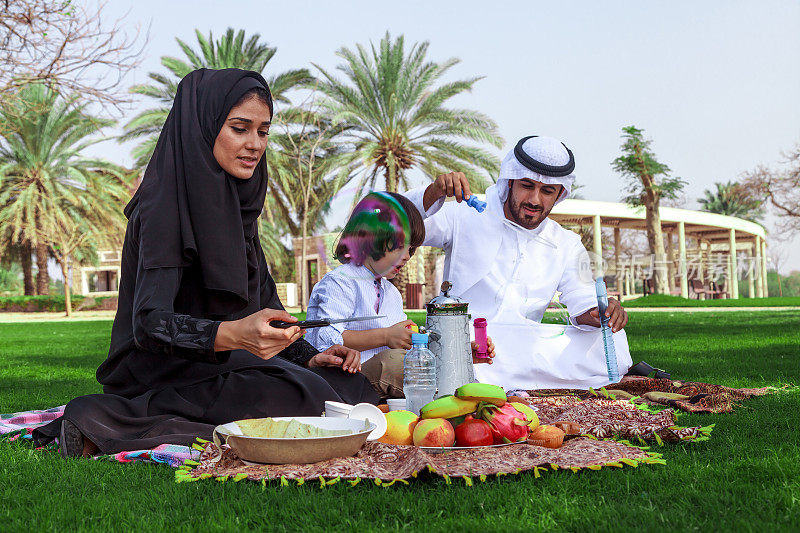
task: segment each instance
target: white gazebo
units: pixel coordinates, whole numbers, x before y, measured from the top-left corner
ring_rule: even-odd
[[[739,298],[738,273],[742,266],[747,266],[746,275],[750,297],[762,297],[767,295],[766,232],[762,225],[734,217],[694,210],[660,207],[661,229],[667,238],[668,278],[673,284],[672,263],[677,265],[681,297],[689,297],[689,257],[687,250],[692,251],[699,267],[694,278],[704,283],[704,272],[708,271],[711,254],[717,252],[717,257],[724,257],[723,274],[728,283],[728,291],[731,298]],[[645,207],[636,208],[620,203],[567,199],[556,206],[549,217],[563,225],[592,225],[595,256],[603,257],[602,227],[614,228],[614,264],[617,274],[617,287],[620,293],[631,293],[630,286],[633,271],[620,260],[621,236],[623,230],[645,230]],[[737,265],[738,257],[743,251],[746,265]],[[676,234],[678,253],[675,258],[673,241]]]

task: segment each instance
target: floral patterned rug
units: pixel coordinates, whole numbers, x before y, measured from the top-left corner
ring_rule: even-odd
[[[576,396],[581,399],[602,396],[623,399],[637,398],[637,403],[670,406],[684,411],[696,413],[731,413],[740,401],[767,394],[773,389],[769,387],[757,388],[732,388],[715,384],[667,379],[657,379],[637,376],[627,377],[620,383],[612,384],[600,391],[571,389],[540,389],[527,392],[533,397]]]
[[[475,476],[482,480],[487,476],[532,471],[538,477],[542,469],[596,470],[606,466],[621,467],[625,465],[635,466],[641,463],[663,463],[660,454],[649,452],[629,441],[635,439],[639,444],[707,440],[713,427],[680,427],[675,425],[675,412],[668,408],[654,413],[651,408],[628,401],[593,397],[582,399],[577,396],[564,395],[560,396],[523,398],[526,402],[537,409],[541,424],[570,420],[578,425],[580,436],[566,440],[560,449],[551,449],[524,443],[502,447],[490,447],[432,453],[413,446],[397,446],[369,441],[355,456],[310,464],[262,465],[243,462],[229,447],[206,442],[196,447],[202,450],[199,461],[190,461],[176,473],[177,481],[193,481],[210,478],[239,481],[245,479],[256,481],[278,480],[282,482],[318,480],[322,483],[341,480],[359,481],[367,478],[381,484],[406,481],[425,473],[451,478],[460,477],[470,484]]]
[[[413,446],[400,446],[368,441],[355,456],[308,464],[264,465],[244,462],[226,445],[219,447],[209,441],[205,443],[198,463],[191,461],[176,473],[176,480],[180,482],[212,478],[222,481],[238,481],[245,480],[266,482],[274,479],[285,485],[291,480],[301,484],[309,481],[319,482],[322,486],[340,481],[349,481],[352,485],[364,480],[387,486],[396,482],[405,483],[410,479],[428,475],[442,476],[449,482],[454,478],[461,478],[470,486],[476,478],[482,482],[490,475],[515,474],[530,470],[538,478],[543,470],[564,469],[575,471],[582,469],[598,470],[603,467],[637,466],[641,463],[663,464],[660,454],[649,452],[627,443],[583,437],[567,440],[560,449],[551,449],[524,443],[494,448],[480,448],[432,453]]]

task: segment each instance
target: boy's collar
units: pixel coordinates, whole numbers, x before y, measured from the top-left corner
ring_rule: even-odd
[[[366,269],[372,276],[375,280],[379,280],[384,276],[381,276],[375,273],[370,267],[365,264],[363,264],[362,267]]]

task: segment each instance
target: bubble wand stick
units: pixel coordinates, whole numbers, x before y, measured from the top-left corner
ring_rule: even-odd
[[[616,352],[611,328],[609,326],[610,317],[606,317],[605,314],[608,307],[608,300],[607,289],[603,278],[599,276],[596,280],[596,292],[598,303],[598,311],[601,322],[601,328],[603,339],[608,376],[611,383],[619,383],[619,373]]]

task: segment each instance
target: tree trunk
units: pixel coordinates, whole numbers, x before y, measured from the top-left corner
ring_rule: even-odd
[[[390,282],[397,288],[401,295],[404,307],[407,307],[407,288],[409,276],[408,275],[408,265],[405,265],[398,273]]]
[[[23,273],[24,295],[29,296],[36,294],[36,288],[34,284],[32,258],[32,247],[29,241],[22,244],[20,248],[20,262]]]
[[[304,210],[302,218],[301,241],[301,251],[300,290],[301,294],[300,301],[301,309],[304,313],[307,309],[307,302],[306,297],[307,291],[310,295],[310,288],[307,287],[307,276],[308,278],[306,252],[307,245],[306,241],[307,227],[307,210]]]
[[[674,285],[676,274],[675,258],[673,236],[672,232],[667,232],[666,236],[667,246],[666,244],[667,262],[667,276],[668,290],[667,294],[671,294]]]
[[[387,192],[397,192],[398,186],[398,181],[394,166],[386,167],[385,174],[385,184]]]
[[[39,295],[49,295],[49,282],[50,280],[47,267],[48,261],[48,249],[47,245],[43,243],[39,243],[36,247],[36,262],[37,266],[36,283],[36,293]]]
[[[660,218],[659,207],[659,198],[648,190],[645,196],[646,220],[646,225],[647,235],[650,251],[654,258],[653,269],[653,283],[654,293],[659,294],[669,294],[669,287],[666,272],[666,256]]]
[[[72,315],[71,299],[69,281],[68,277],[67,258],[62,258],[64,259],[58,261],[60,267],[64,281],[63,287],[64,291],[65,305],[66,317],[71,317]]]
[[[431,247],[425,247],[424,269],[425,281],[423,302],[428,302],[439,294],[439,287],[436,286],[436,266],[438,258],[440,255],[439,249]]]

